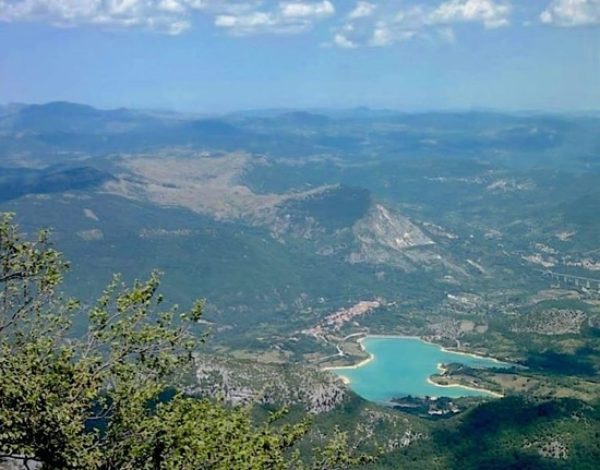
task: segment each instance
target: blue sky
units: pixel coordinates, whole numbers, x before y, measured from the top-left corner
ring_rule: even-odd
[[[121,106],[211,112],[270,107],[351,107],[360,105],[410,110],[486,107],[499,109],[600,110],[600,0],[332,0],[328,1],[214,0],[0,0],[0,102],[39,102],[70,100],[107,108]]]

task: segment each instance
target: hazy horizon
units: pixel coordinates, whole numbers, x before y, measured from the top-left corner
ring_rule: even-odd
[[[416,111],[485,108],[505,110],[587,111],[600,109],[600,50],[600,1],[535,0],[525,3],[512,0],[341,1],[205,0],[141,0],[80,2],[73,0],[11,0],[0,3],[0,43],[7,45],[0,59],[0,102],[37,103],[55,101],[86,103],[101,108],[129,107],[216,113],[250,109],[295,108],[352,108],[358,106]]]
[[[179,114],[195,114],[205,116],[226,116],[231,114],[256,113],[277,113],[296,112],[319,113],[342,113],[362,110],[380,113],[409,114],[440,113],[493,113],[513,115],[533,115],[540,114],[563,115],[596,115],[600,113],[600,108],[578,109],[538,109],[487,107],[482,106],[443,108],[408,108],[374,107],[362,105],[331,107],[294,107],[290,106],[245,108],[235,108],[224,110],[169,108],[164,108],[148,106],[124,106],[120,105],[108,106],[99,106],[89,103],[64,100],[51,100],[38,102],[1,102],[0,107],[19,106],[43,106],[61,103],[75,105],[88,106],[100,111],[112,111],[121,109],[144,112],[157,112]]]

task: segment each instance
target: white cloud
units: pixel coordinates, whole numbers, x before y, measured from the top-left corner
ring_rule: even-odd
[[[351,20],[368,17],[372,15],[376,9],[376,5],[372,3],[365,1],[358,1],[354,9],[349,13],[348,18]]]
[[[413,30],[395,30],[384,24],[381,24],[375,28],[371,37],[368,43],[369,46],[382,47],[395,43],[407,41],[413,38],[417,35],[417,32]]]
[[[221,14],[238,14],[244,12],[254,11],[264,3],[264,0],[182,0],[192,9]]]
[[[5,22],[36,21],[48,23],[57,26],[74,26],[86,24],[115,27],[136,27],[156,30],[171,34],[178,34],[190,27],[187,13],[190,9],[185,0],[0,0],[0,20]]]
[[[333,5],[330,1],[324,1],[315,3],[309,2],[285,2],[280,4],[281,16],[288,18],[322,18],[333,15],[335,13],[335,9]]]
[[[284,34],[304,32],[310,29],[318,22],[335,14],[335,7],[329,0],[314,2],[281,2],[274,8],[256,11],[243,11],[236,14],[222,15],[216,17],[215,26],[226,29],[232,34],[239,36],[266,33]]]
[[[334,36],[334,44],[339,47],[349,49],[356,48],[357,46],[354,42],[348,39],[344,34],[340,33],[336,33]]]
[[[432,24],[448,24],[464,22],[476,22],[483,23],[486,28],[494,28],[508,25],[511,8],[508,4],[503,3],[499,3],[493,0],[450,0],[441,4],[433,11],[429,13],[428,22]]]
[[[355,45],[382,47],[405,41],[417,37],[429,37],[451,43],[455,41],[454,25],[467,23],[480,24],[487,29],[502,27],[510,24],[511,4],[506,0],[446,0],[436,5],[426,5],[421,2],[405,5],[397,0],[384,0],[378,3],[376,11],[374,5],[367,2],[358,2],[353,10],[348,15],[345,23],[333,34],[350,29],[351,33],[345,33],[344,37]]]
[[[381,47],[389,45],[397,41],[397,34],[393,31],[385,23],[381,23],[377,25],[373,31],[369,44],[373,46]]]
[[[246,34],[250,34],[258,30],[262,30],[276,26],[277,22],[272,16],[271,14],[262,12],[252,12],[242,15],[220,15],[215,18],[215,26],[228,29],[237,34],[241,35]]]
[[[540,19],[542,23],[565,27],[570,27],[596,25],[600,25],[600,0],[553,0],[548,6],[540,15]]]
[[[182,13],[185,9],[184,5],[177,0],[161,0],[158,5],[158,8],[161,10],[173,13]]]
[[[138,28],[147,29],[172,34],[180,34],[192,26],[196,14],[208,15],[214,18],[215,25],[237,35],[265,32],[277,33],[281,32],[290,33],[308,30],[317,22],[334,14],[336,9],[330,0],[318,1],[229,0],[0,0],[0,21],[9,22],[42,22],[57,26],[69,26],[92,25],[105,27]]]

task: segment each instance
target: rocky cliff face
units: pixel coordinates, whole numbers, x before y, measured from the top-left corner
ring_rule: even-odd
[[[392,266],[407,271],[412,271],[437,265],[443,265],[448,268],[452,268],[449,263],[442,258],[435,242],[407,217],[374,201],[368,190],[339,186],[316,193],[304,198],[286,202],[278,207],[278,212],[271,224],[273,236],[277,238],[285,235],[313,241],[317,253],[328,256],[339,256],[351,263],[363,263]]]
[[[428,264],[440,261],[441,257],[432,250],[435,242],[427,236],[414,224],[407,218],[386,208],[380,204],[374,204],[367,215],[356,223],[353,227],[353,233],[357,243],[357,248],[349,255],[349,261],[353,263],[389,264],[407,270],[413,270],[417,265]]]

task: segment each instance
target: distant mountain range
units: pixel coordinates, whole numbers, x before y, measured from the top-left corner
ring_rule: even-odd
[[[335,310],[364,300],[385,299],[382,304],[440,312],[447,294],[508,290],[539,282],[538,268],[551,264],[573,273],[596,264],[593,255],[584,255],[595,247],[593,214],[597,205],[600,168],[600,120],[589,116],[547,115],[513,115],[487,111],[430,113],[409,113],[361,108],[346,110],[283,110],[247,111],[212,117],[127,109],[99,110],[86,105],[58,102],[41,105],[11,105],[0,108],[0,209],[16,211],[30,230],[40,226],[55,227],[57,240],[74,261],[75,289],[84,296],[92,295],[113,270],[133,276],[156,265],[168,273],[166,283],[173,298],[182,303],[201,293],[210,300],[209,317],[217,323],[225,343],[248,341],[247,325],[262,320],[279,335],[302,330]]]

